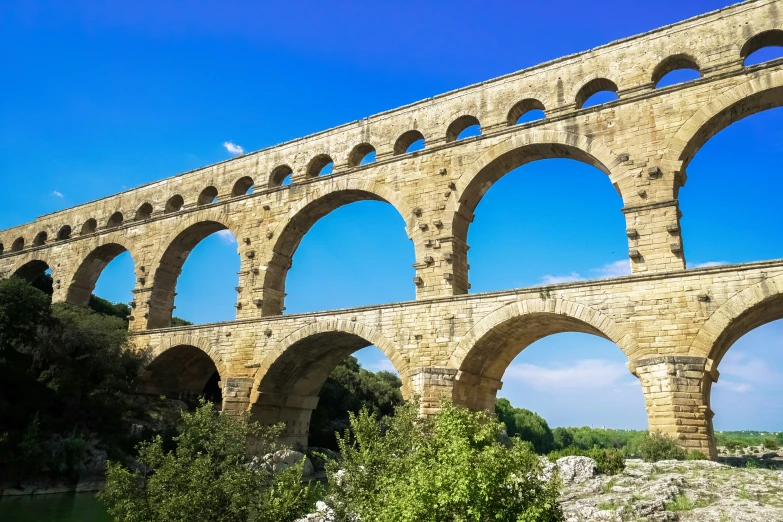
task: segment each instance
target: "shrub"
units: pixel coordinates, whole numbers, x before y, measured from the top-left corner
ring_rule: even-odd
[[[673,439],[666,435],[659,432],[654,432],[638,440],[636,450],[645,462],[656,462],[662,460],[683,460],[687,457],[685,450],[679,447]]]
[[[625,468],[625,454],[620,450],[609,448],[600,448],[596,446],[589,450],[586,450],[573,446],[551,452],[548,456],[549,460],[553,462],[560,458],[568,456],[584,456],[593,459],[596,463],[596,471],[601,474],[612,475],[622,472]]]
[[[335,509],[337,520],[397,521],[433,522],[446,520],[461,521],[510,520],[522,522],[558,522],[564,519],[558,500],[559,483],[555,477],[547,481],[540,478],[541,462],[525,442],[513,437],[507,445],[497,442],[504,427],[486,412],[473,412],[444,403],[438,413],[429,417],[419,417],[417,403],[408,403],[398,408],[383,426],[366,408],[350,418],[351,429],[338,439],[342,461],[326,463],[332,493],[327,502]]]
[[[562,427],[557,427],[552,431],[554,442],[556,449],[564,449],[574,445],[574,440],[573,436],[570,431],[566,428]]]
[[[686,455],[685,460],[691,461],[700,460],[709,460],[707,456],[702,452],[697,450],[689,450]]]
[[[506,398],[496,399],[495,412],[497,417],[505,426],[509,436],[518,436],[521,440],[530,442],[538,454],[545,454],[555,449],[555,441],[552,433],[545,419],[530,410],[513,407]]]
[[[738,439],[729,439],[725,441],[724,446],[730,451],[738,451],[742,449],[746,446],[744,442]]]
[[[770,450],[777,450],[780,446],[778,441],[776,438],[768,437],[761,441],[765,448],[769,449]]]
[[[99,495],[113,519],[128,522],[156,521],[167,522],[198,520],[217,522],[291,522],[311,510],[320,491],[316,486],[302,486],[301,479],[304,462],[275,474],[256,457],[247,463],[248,439],[253,439],[252,456],[259,457],[275,450],[275,443],[282,429],[281,425],[262,429],[258,424],[216,412],[212,404],[203,400],[195,412],[182,414],[182,425],[178,436],[174,438],[176,448],[167,452],[161,436],[139,446],[138,466],[130,469],[113,462],[107,462],[107,480],[104,490]]]

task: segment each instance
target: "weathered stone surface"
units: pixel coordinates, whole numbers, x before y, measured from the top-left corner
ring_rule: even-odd
[[[752,328],[783,316],[783,260],[687,270],[677,196],[685,181],[687,165],[706,140],[738,119],[783,104],[783,63],[779,60],[746,67],[743,59],[758,47],[783,40],[783,0],[755,0],[737,5],[293,141],[58,212],[0,232],[0,277],[15,275],[31,279],[51,268],[55,300],[85,305],[104,266],[125,250],[134,258],[136,280],[131,321],[135,347],[151,354],[139,391],[175,395],[199,394],[216,369],[223,385],[223,411],[234,415],[249,410],[257,420],[285,423],[284,442],[306,443],[309,420],[321,385],[340,359],[372,343],[386,354],[402,376],[404,396],[421,395],[423,413],[435,411],[443,397],[474,409],[491,408],[507,365],[525,347],[544,336],[562,332],[585,332],[613,340],[628,357],[630,370],[641,380],[651,429],[671,434],[683,446],[715,456],[709,393],[721,359],[734,341]],[[568,156],[601,169],[621,196],[632,276],[530,288],[468,296],[468,232],[475,208],[490,185],[512,169],[537,159]],[[344,204],[366,199],[389,202],[402,215],[414,254],[416,301],[284,317],[285,280],[299,242],[317,220]],[[235,236],[240,260],[235,322],[170,328],[177,279],[189,252],[206,236],[225,229]],[[682,66],[699,69],[700,79],[659,89],[655,85],[663,74]],[[599,89],[617,90],[620,99],[597,107],[582,108],[585,99]],[[515,120],[527,110],[544,108],[546,119],[518,125]],[[465,125],[480,122],[483,135],[463,140],[453,139]],[[425,137],[426,149],[406,154],[407,143]],[[361,157],[375,149],[377,161],[360,166]],[[333,174],[320,176],[320,168],[334,159]],[[282,180],[291,173],[293,183],[282,187]]]

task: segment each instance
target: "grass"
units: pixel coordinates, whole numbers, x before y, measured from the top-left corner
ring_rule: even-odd
[[[696,509],[706,507],[710,505],[709,501],[702,499],[695,501],[691,500],[687,495],[680,494],[671,502],[666,504],[666,510],[674,512],[690,511]]]

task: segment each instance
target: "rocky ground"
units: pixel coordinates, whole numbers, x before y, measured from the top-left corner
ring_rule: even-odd
[[[739,468],[708,461],[663,461],[653,464],[635,460],[626,461],[626,471],[614,476],[595,475],[590,462],[574,463],[574,459],[586,459],[579,457],[566,457],[557,463],[564,486],[560,497],[568,522],[682,521],[717,522],[783,522],[783,471],[755,468]]]

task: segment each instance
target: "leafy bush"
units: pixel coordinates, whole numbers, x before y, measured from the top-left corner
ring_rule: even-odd
[[[417,405],[408,403],[397,408],[384,426],[365,409],[350,418],[351,429],[338,438],[342,459],[340,463],[330,462],[327,467],[332,492],[329,502],[336,511],[337,520],[402,521],[432,522],[445,520],[479,522],[491,520],[510,520],[522,522],[555,522],[564,520],[557,500],[559,485],[556,479],[545,481],[539,477],[542,464],[527,444],[513,437],[507,446],[497,441],[504,427],[486,412],[474,413],[445,403],[438,413],[430,417],[419,417]]]
[[[517,437],[532,444],[536,452],[540,454],[545,454],[555,449],[555,441],[552,433],[545,419],[530,410],[513,407],[506,398],[496,399],[495,409],[496,417],[505,425],[508,436]]]
[[[686,455],[685,460],[691,461],[702,460],[709,460],[707,456],[702,452],[697,450],[689,450]]]
[[[625,455],[621,450],[610,448],[600,448],[597,446],[588,450],[572,446],[563,449],[550,452],[548,456],[549,460],[553,462],[560,458],[568,456],[584,456],[593,459],[596,463],[596,471],[601,474],[612,475],[622,472],[625,468]]]
[[[777,450],[780,446],[780,445],[777,439],[770,437],[766,437],[762,442],[763,446],[768,449],[771,450]]]
[[[741,440],[737,439],[728,439],[722,444],[730,451],[738,451],[746,447],[746,443]]]
[[[650,433],[637,442],[636,446],[636,450],[645,462],[655,462],[663,460],[685,460],[686,456],[685,450],[679,447],[673,439],[666,435],[659,432]]]
[[[403,403],[401,391],[402,382],[398,376],[392,373],[383,371],[374,373],[362,368],[357,359],[351,356],[337,366],[332,372],[320,390],[318,404],[311,417],[308,443],[310,447],[337,449],[336,432],[341,433],[349,427],[349,412],[358,413],[362,408],[366,408],[372,413],[377,413],[380,418],[393,414],[394,407]]]
[[[275,443],[282,429],[281,425],[269,428],[214,411],[213,404],[203,401],[194,413],[182,413],[182,426],[172,451],[166,451],[160,436],[139,446],[138,468],[129,469],[116,462],[107,462],[107,482],[99,497],[108,507],[108,513],[116,520],[127,522],[159,521],[164,522],[182,522],[200,520],[215,522],[290,522],[310,511],[321,492],[319,487],[301,484],[304,461],[275,475],[260,457],[277,449]],[[247,464],[246,455],[248,448],[254,458]],[[247,439],[251,438],[256,443],[248,447]]]
[[[574,445],[574,441],[573,436],[569,430],[569,429],[562,427],[556,427],[552,432],[553,434],[554,444],[556,448],[561,449],[567,448]]]

